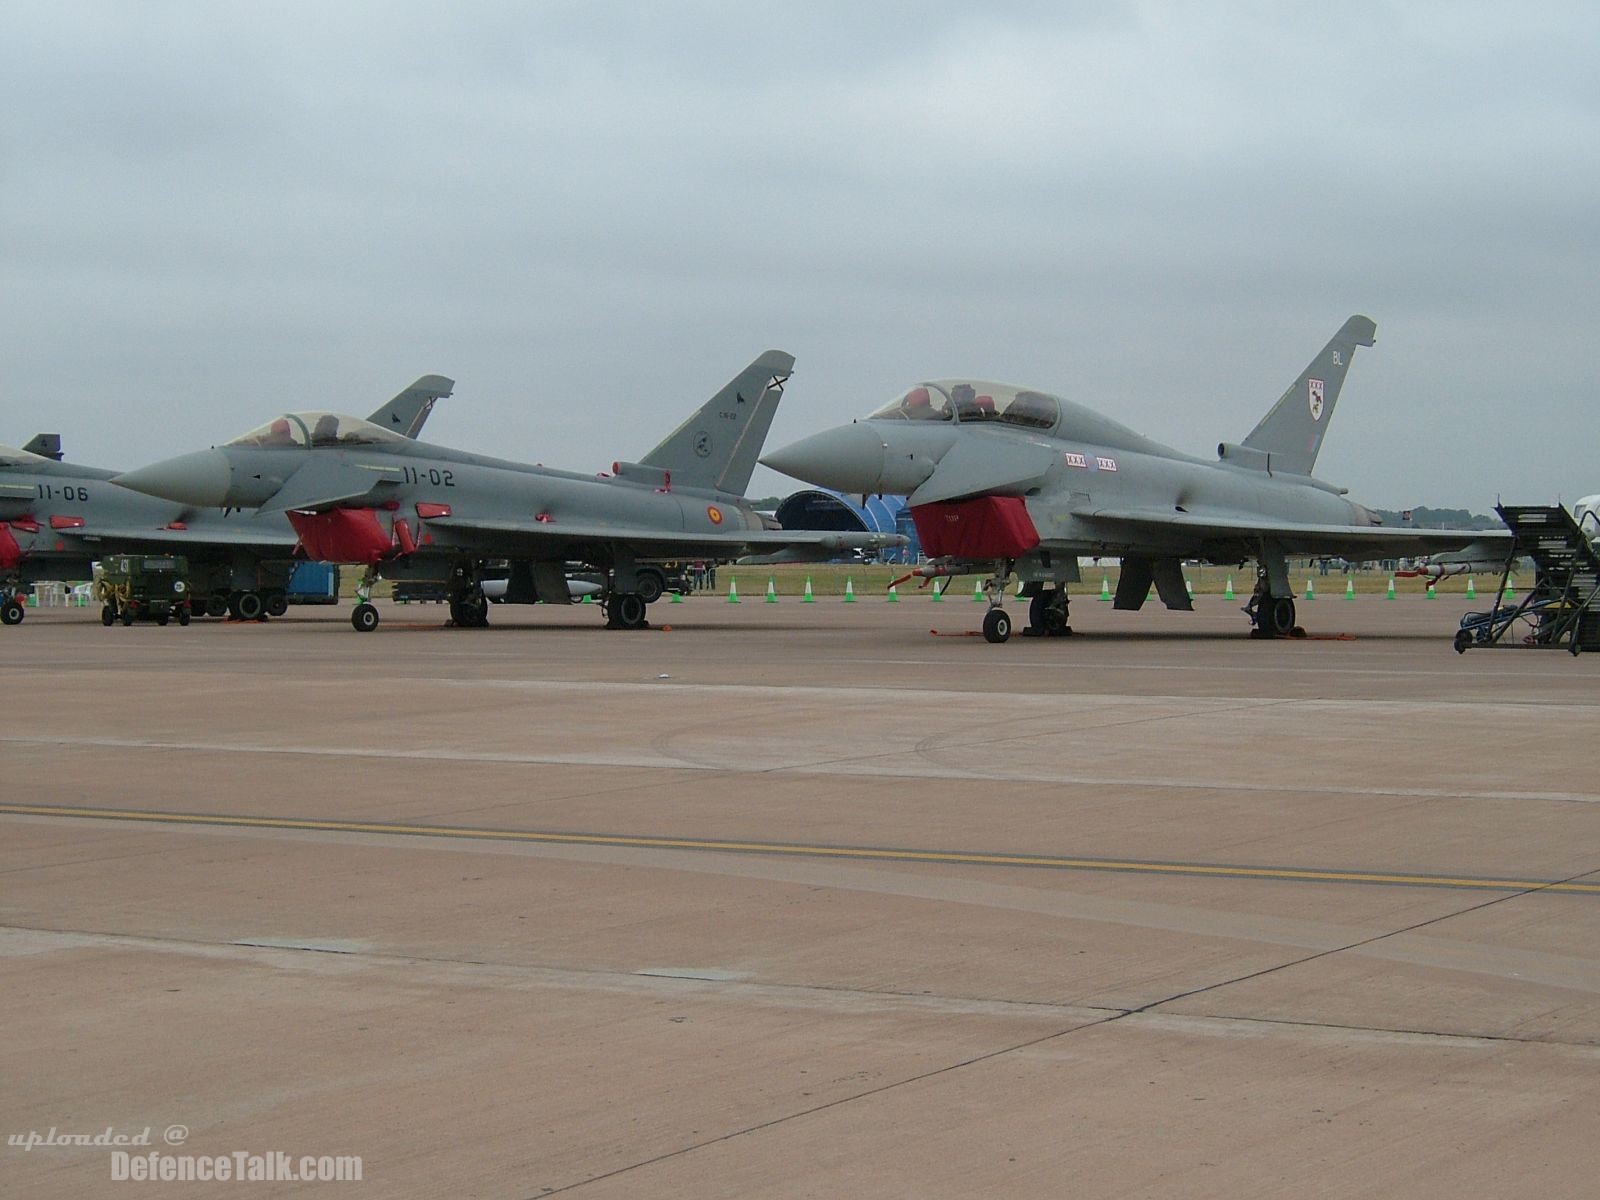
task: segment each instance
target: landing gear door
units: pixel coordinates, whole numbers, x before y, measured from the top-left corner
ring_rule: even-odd
[[[549,604],[570,604],[572,599],[563,564],[558,562],[541,562],[533,563],[533,576],[535,591],[539,601]]]

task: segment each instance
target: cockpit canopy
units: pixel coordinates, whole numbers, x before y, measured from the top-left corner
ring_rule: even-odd
[[[962,424],[992,422],[1041,431],[1053,430],[1061,418],[1061,400],[1040,392],[987,382],[944,380],[918,384],[869,416],[873,420],[955,421]]]
[[[36,466],[42,463],[48,463],[52,461],[39,455],[6,445],[0,444],[0,465],[17,466]]]
[[[318,448],[345,447],[403,443],[404,437],[360,418],[330,412],[309,411],[283,415],[227,443],[228,446],[251,447],[281,447]]]

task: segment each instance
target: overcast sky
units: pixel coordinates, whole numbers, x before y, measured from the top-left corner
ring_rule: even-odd
[[[799,358],[771,447],[865,413],[914,380],[960,374],[1027,384],[1093,405],[1156,439],[1199,454],[1245,434],[1350,313],[1377,321],[1378,346],[1358,353],[1317,471],[1374,506],[1488,505],[1600,493],[1595,360],[1600,311],[1600,4],[1189,4],[531,3],[186,3],[17,0],[0,11],[0,213],[4,213],[0,443],[59,430],[74,461],[122,468],[224,440],[288,407],[368,412],[421,373],[457,379],[426,433],[433,442],[582,470],[641,455],[763,348],[785,348]],[[764,471],[756,494],[799,486]]]

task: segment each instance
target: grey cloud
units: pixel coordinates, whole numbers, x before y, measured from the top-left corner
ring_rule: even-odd
[[[13,66],[0,91],[5,193],[3,441],[59,426],[75,458],[119,465],[224,438],[288,404],[361,409],[426,370],[461,381],[429,432],[441,440],[580,467],[641,451],[760,348],[782,345],[800,358],[775,440],[862,413],[912,378],[965,372],[1037,384],[1103,406],[1152,435],[1197,451],[1246,431],[1346,314],[1364,310],[1379,322],[1379,345],[1357,364],[1322,469],[1372,503],[1471,503],[1598,490],[1591,438],[1551,438],[1548,429],[1584,430],[1596,373],[1587,356],[1598,246],[1588,207],[1600,178],[1593,63],[1600,19],[1576,4],[1515,15],[1482,5],[1194,6],[1147,4],[969,6],[507,5],[17,5],[0,19]]]

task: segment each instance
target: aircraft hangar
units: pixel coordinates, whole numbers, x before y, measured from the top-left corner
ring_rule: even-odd
[[[823,488],[808,488],[789,495],[778,505],[774,515],[783,528],[792,530],[897,533],[910,539],[904,547],[889,547],[881,553],[882,560],[892,562],[916,562],[921,554],[916,530],[904,497],[869,495],[861,498],[862,503],[843,493]]]

